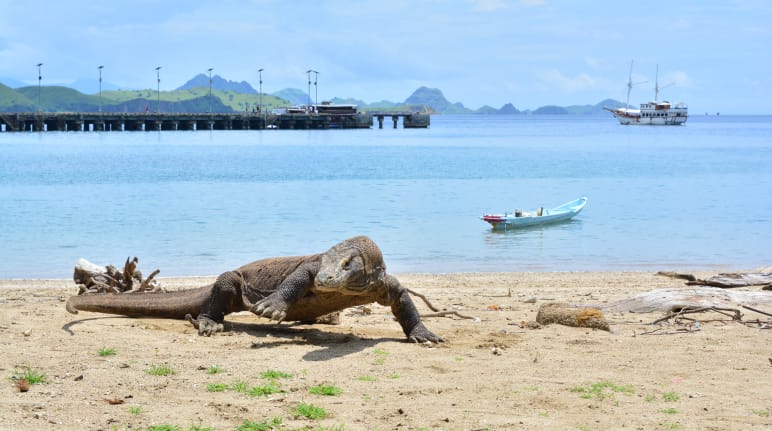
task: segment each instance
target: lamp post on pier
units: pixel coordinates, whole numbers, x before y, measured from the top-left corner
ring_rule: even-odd
[[[42,77],[41,68],[43,64],[44,63],[39,63],[37,64],[38,70],[38,106],[37,108],[38,112],[41,112],[41,85]]]
[[[317,84],[318,76],[319,72],[314,70],[310,71],[315,74],[314,81],[315,93],[314,104],[318,104],[318,88]]]
[[[310,75],[313,71],[314,70],[310,69],[306,71],[308,79],[308,105],[310,108],[311,102],[310,92],[311,80]]]
[[[258,109],[262,118],[263,115],[262,100],[262,74],[263,68],[259,68],[261,69],[258,69],[259,77],[259,98]]]
[[[99,75],[99,111],[101,114],[102,110],[102,70],[104,66],[100,65],[99,67],[98,65]]]
[[[212,72],[213,68],[210,67],[208,70],[209,74],[209,114],[213,113],[212,112]]]
[[[156,112],[160,114],[160,72],[161,66],[159,66],[155,68],[155,69],[157,73],[157,108]]]

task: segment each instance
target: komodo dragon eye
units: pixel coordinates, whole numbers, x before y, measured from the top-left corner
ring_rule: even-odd
[[[365,271],[363,259],[359,256],[351,256],[344,258],[341,262],[341,269],[348,272],[361,272]],[[354,274],[349,274],[350,276]]]

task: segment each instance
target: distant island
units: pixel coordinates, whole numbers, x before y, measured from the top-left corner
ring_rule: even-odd
[[[151,89],[137,90],[103,90],[101,94],[85,94],[73,88],[62,86],[21,86],[14,89],[0,82],[0,112],[34,112],[38,110],[49,112],[138,112],[160,109],[164,112],[216,112],[221,113],[251,111],[256,110],[262,98],[262,110],[268,110],[306,104],[309,100],[309,94],[299,89],[289,88],[262,96],[246,81],[239,82],[227,80],[217,75],[212,77],[212,94],[209,98],[209,76],[200,73],[175,90],[157,92]],[[350,98],[333,98],[329,102],[339,104],[356,104],[361,111],[409,111],[436,114],[526,115],[602,115],[604,106],[614,108],[624,106],[621,102],[609,98],[593,105],[543,106],[534,110],[519,110],[510,102],[497,109],[487,105],[475,110],[467,108],[460,102],[452,103],[446,99],[441,90],[434,88],[420,87],[402,102],[381,101],[370,103]]]

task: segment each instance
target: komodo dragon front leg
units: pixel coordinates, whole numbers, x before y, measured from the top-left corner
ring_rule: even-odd
[[[402,328],[409,341],[414,343],[433,342],[444,342],[443,338],[434,334],[421,322],[420,315],[411,298],[408,291],[402,287],[398,280],[394,277],[390,275],[386,275],[385,280],[385,289],[382,289],[377,300],[379,304],[391,307],[392,312]]]

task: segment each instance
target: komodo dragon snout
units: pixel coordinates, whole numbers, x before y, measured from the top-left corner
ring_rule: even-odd
[[[371,292],[382,285],[385,275],[385,266],[381,252],[377,245],[368,237],[361,236],[352,238],[329,249],[322,257],[320,267],[314,281],[315,289],[321,292],[336,292],[347,295],[358,295]]]

